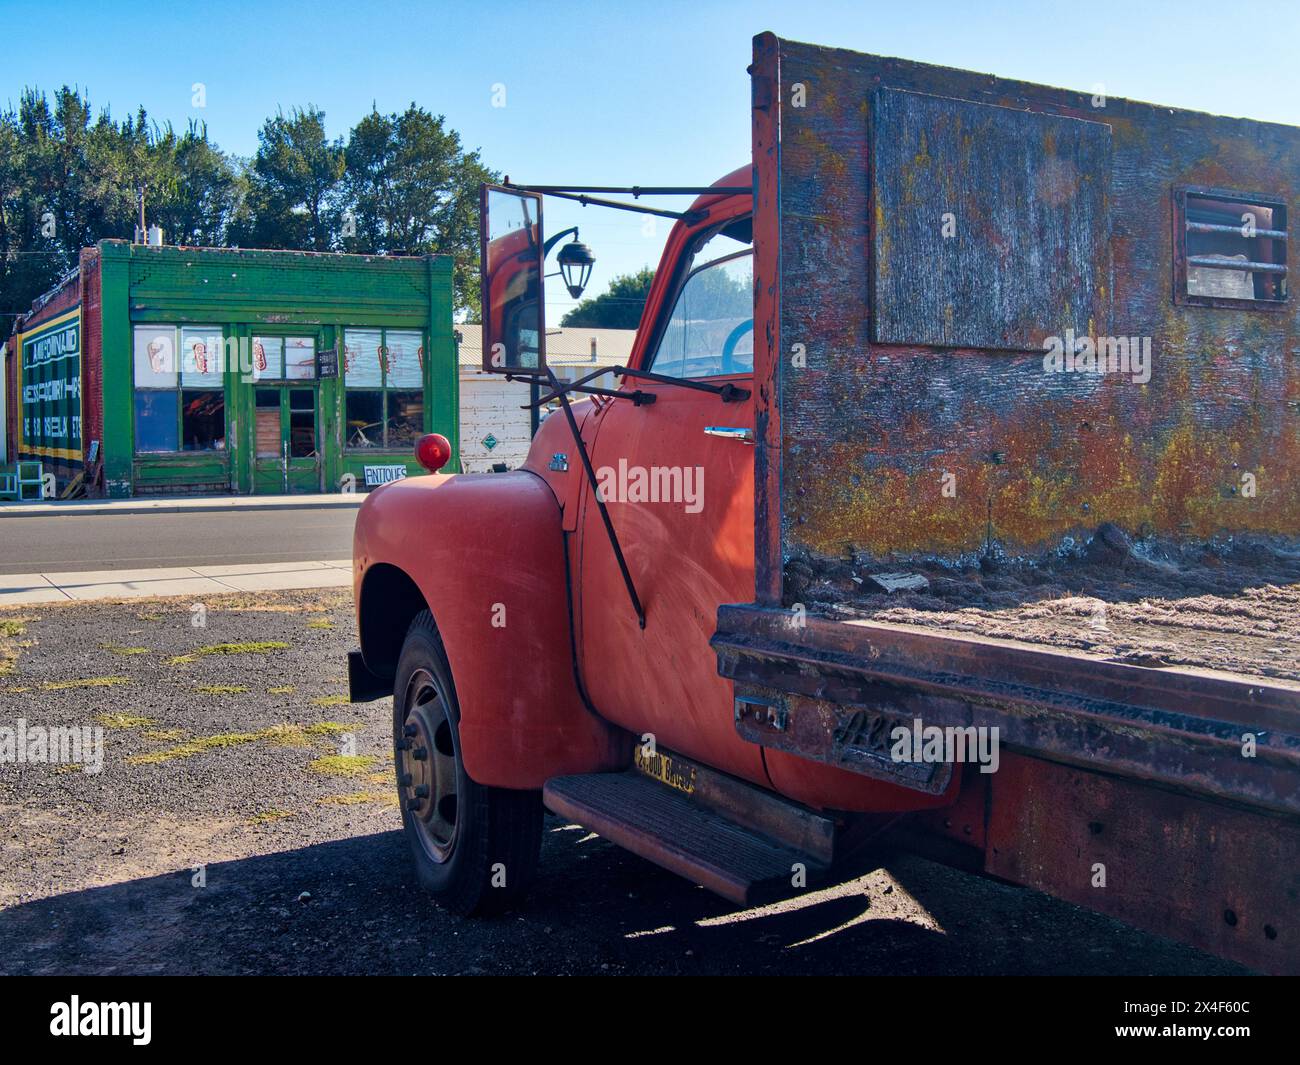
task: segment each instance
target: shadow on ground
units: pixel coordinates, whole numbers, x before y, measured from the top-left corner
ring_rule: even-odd
[[[555,818],[548,818],[542,871],[523,911],[490,920],[461,919],[442,912],[416,887],[402,834],[388,831],[206,866],[206,886],[194,887],[189,869],[22,903],[0,914],[0,969],[10,974],[203,973],[668,973],[1224,973],[1235,967],[1035,893],[982,880],[911,856],[883,855],[884,864],[852,882],[775,906],[743,911]]]

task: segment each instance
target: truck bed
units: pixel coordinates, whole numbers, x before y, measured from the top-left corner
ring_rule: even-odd
[[[753,742],[936,794],[947,785],[942,772],[920,781],[904,776],[883,737],[918,720],[941,728],[996,727],[1008,750],[1292,814],[1300,813],[1300,680],[1185,665],[1155,665],[1074,648],[943,628],[748,604],[721,606],[713,641],[721,674],[736,682],[736,731]]]
[[[797,602],[829,617],[861,619],[1079,651],[1111,660],[1146,666],[1186,666],[1248,676],[1300,680],[1300,546],[1287,539],[1245,538],[1191,545],[1132,542],[1114,527],[1104,527],[1082,545],[1069,540],[1057,551],[1037,558],[881,561],[862,556],[840,560],[803,556],[786,565],[787,605]],[[905,586],[888,592],[881,584]]]

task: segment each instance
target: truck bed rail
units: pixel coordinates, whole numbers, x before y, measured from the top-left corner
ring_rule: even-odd
[[[859,620],[836,620],[751,605],[723,605],[713,640],[721,675],[735,681],[737,699],[768,701],[777,712],[764,719],[738,713],[737,728],[749,740],[907,786],[910,778],[890,757],[886,735],[895,724],[998,728],[999,743],[1012,750],[1288,814],[1300,814],[1300,684],[1185,668],[1153,668],[1109,661],[1073,651]]]

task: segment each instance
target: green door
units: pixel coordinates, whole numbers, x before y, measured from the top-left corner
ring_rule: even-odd
[[[258,385],[254,391],[254,451],[253,492],[259,494],[312,493],[320,492],[322,474],[317,389],[315,385]]]

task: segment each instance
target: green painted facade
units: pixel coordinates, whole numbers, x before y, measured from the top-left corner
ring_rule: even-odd
[[[106,240],[99,245],[104,485],[110,497],[157,491],[335,491],[365,487],[365,467],[401,465],[410,473],[421,473],[409,447],[349,449],[344,443],[356,432],[346,424],[344,330],[399,330],[420,335],[422,342],[423,432],[440,432],[453,443],[452,469],[459,462],[458,373],[452,322],[452,260],[442,256],[396,258],[275,251],[151,247]],[[137,424],[135,329],[139,326],[173,327],[202,326],[219,330],[225,353],[220,379],[224,390],[225,446],[218,450],[144,451]],[[305,404],[308,390],[315,411],[319,455],[314,461],[257,459],[258,391],[264,404],[274,388],[283,390],[286,412],[291,391]],[[312,337],[316,350],[338,352],[339,377],[305,380],[254,380],[235,353],[249,351],[253,338]]]

